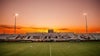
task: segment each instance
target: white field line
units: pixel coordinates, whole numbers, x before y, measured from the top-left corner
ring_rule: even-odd
[[[49,45],[49,48],[50,56],[52,56],[51,47],[51,45]]]

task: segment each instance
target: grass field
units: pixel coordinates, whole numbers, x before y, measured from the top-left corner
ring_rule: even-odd
[[[38,42],[27,43],[13,42],[15,43],[8,42],[10,43],[6,42],[2,42],[1,44],[0,42],[0,56],[100,56],[100,42]]]

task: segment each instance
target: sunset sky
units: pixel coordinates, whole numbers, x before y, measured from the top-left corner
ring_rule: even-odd
[[[35,32],[47,32],[48,29],[54,29],[56,33],[57,32],[85,32],[85,20],[83,14],[83,13],[87,13],[88,27],[88,31],[91,32],[100,32],[100,0],[0,0],[0,33],[14,33],[14,27],[15,13],[18,13],[19,14],[16,19],[17,19],[17,33]]]

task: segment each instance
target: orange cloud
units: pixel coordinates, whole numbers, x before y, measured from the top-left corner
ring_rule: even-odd
[[[12,29],[14,28],[14,26],[8,25],[0,25],[0,28]],[[16,29],[20,29],[22,28],[18,26],[17,28],[16,26]]]
[[[17,26],[16,29],[16,33],[26,33],[39,32],[47,32],[49,28],[44,28],[46,27],[42,28],[44,27],[29,27],[21,26]],[[55,28],[54,31],[57,32],[85,32],[85,28],[77,28],[73,27],[73,28],[68,29],[70,28]],[[14,26],[10,25],[0,25],[0,33],[6,33],[13,34],[14,32]],[[100,32],[100,28],[89,28],[88,31],[91,32]]]

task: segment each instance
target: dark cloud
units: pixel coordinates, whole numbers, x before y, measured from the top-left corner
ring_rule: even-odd
[[[57,29],[60,30],[70,30],[67,28],[59,28],[61,29]]]
[[[39,29],[47,29],[49,28],[45,28],[33,27],[26,27],[20,26],[16,26],[16,30],[17,29],[29,28],[38,30]],[[12,29],[14,29],[14,26],[10,25],[0,25],[0,28]]]
[[[12,29],[14,28],[14,26],[6,25],[0,25],[0,28]],[[21,27],[16,27],[16,29],[21,29]]]

